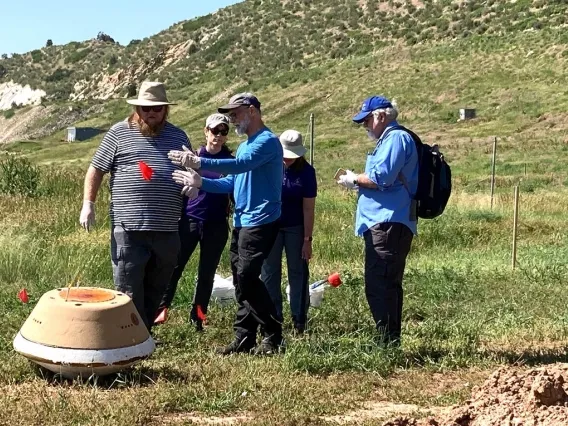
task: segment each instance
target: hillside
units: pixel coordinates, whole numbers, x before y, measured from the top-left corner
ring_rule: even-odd
[[[12,81],[46,91],[48,99],[105,99],[116,96],[125,96],[144,78],[164,80],[172,89],[208,82],[226,82],[242,79],[247,82],[277,72],[302,71],[321,64],[330,59],[342,59],[370,54],[395,43],[411,45],[469,38],[476,35],[505,36],[524,31],[536,31],[564,28],[568,23],[565,0],[522,0],[513,2],[490,0],[476,2],[417,0],[398,1],[340,0],[295,1],[285,0],[248,0],[212,14],[188,21],[182,21],[155,35],[141,40],[133,40],[126,46],[120,46],[104,34],[92,40],[39,48],[23,55],[14,54],[0,61],[0,83]],[[290,79],[275,78],[275,83],[291,83]]]

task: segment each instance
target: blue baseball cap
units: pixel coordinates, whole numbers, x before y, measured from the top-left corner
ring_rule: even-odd
[[[375,110],[379,109],[392,108],[392,103],[386,98],[382,96],[373,96],[364,100],[360,112],[353,117],[353,121],[359,124],[363,122],[365,118]]]

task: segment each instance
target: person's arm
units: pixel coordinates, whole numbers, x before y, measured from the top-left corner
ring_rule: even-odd
[[[384,189],[392,186],[398,177],[406,162],[406,153],[405,146],[414,143],[410,135],[401,132],[394,133],[382,143],[377,150],[372,166],[369,172],[357,176],[357,183],[360,187],[376,189]]]
[[[223,159],[201,158],[200,163],[200,168],[204,170],[212,171],[224,174],[239,174],[248,172],[273,159],[277,152],[273,146],[274,144],[266,140],[255,142],[240,149],[235,159]]]
[[[117,148],[117,139],[114,133],[114,129],[112,127],[104,137],[90,165],[85,177],[83,195],[83,205],[80,214],[80,224],[89,232],[91,228],[95,225],[95,202],[104,174],[110,171],[112,167]]]
[[[311,259],[312,255],[312,240],[314,224],[315,212],[315,203],[316,197],[312,198],[303,198],[303,207],[304,229],[304,241],[302,249],[302,258],[306,260]]]
[[[104,176],[104,172],[90,165],[86,174],[84,182],[84,190],[83,201],[89,201],[93,203],[96,201],[97,194],[98,192]]]
[[[202,178],[202,182],[201,189],[207,192],[214,193],[232,193],[234,188],[234,175],[230,175],[225,177],[216,179]]]

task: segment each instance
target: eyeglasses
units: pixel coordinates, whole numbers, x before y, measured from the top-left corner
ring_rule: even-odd
[[[160,105],[156,106],[141,106],[141,109],[142,111],[147,113],[151,111],[156,112],[160,112],[164,109],[164,105]]]
[[[229,132],[229,129],[225,127],[215,127],[217,128],[209,129],[212,134],[216,136],[220,134],[223,136],[227,136]]]

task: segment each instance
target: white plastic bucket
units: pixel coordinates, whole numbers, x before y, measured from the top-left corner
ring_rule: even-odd
[[[310,306],[313,307],[319,307],[321,304],[323,299],[325,287],[326,286],[322,285],[314,289],[310,289],[309,293],[310,301]],[[290,301],[290,287],[291,286],[287,285],[286,289],[287,299],[289,303]]]
[[[215,274],[211,299],[215,302],[219,304],[226,304],[231,303],[235,301],[235,288],[232,281],[232,277],[224,278],[217,274]]]

